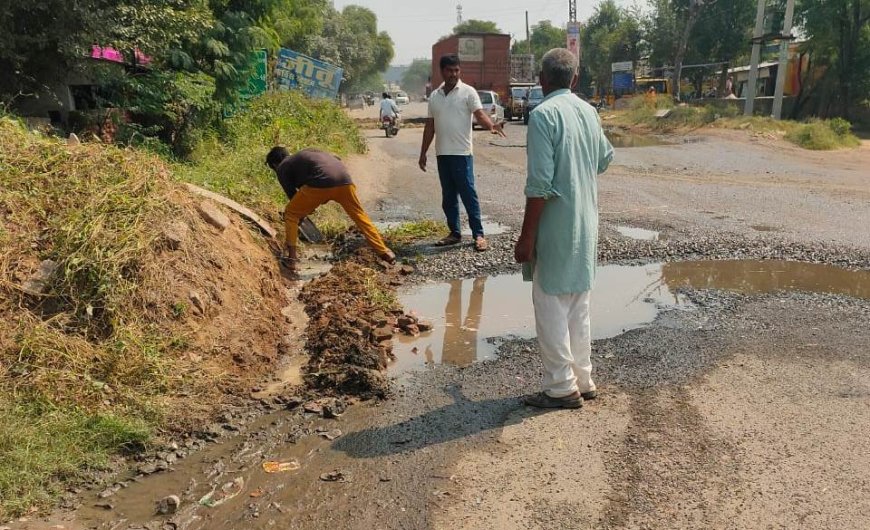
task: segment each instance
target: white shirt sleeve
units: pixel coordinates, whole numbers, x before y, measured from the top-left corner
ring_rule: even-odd
[[[433,97],[432,99],[431,95],[427,105],[427,118],[434,118],[432,106],[433,102]]]
[[[469,94],[467,99],[470,112],[473,113],[483,108],[480,98],[477,92],[473,90],[469,90]]]

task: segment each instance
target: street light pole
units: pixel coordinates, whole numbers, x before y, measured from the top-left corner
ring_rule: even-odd
[[[777,75],[772,115],[774,119],[781,119],[782,114],[784,87],[785,81],[788,71],[788,66],[789,46],[791,42],[793,17],[795,4],[795,0],[787,0],[783,31],[781,37],[779,63],[777,69]]]

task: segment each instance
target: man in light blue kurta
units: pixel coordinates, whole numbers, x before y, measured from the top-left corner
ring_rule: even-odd
[[[527,137],[528,177],[525,192],[527,203],[522,232],[515,250],[517,262],[523,263],[524,280],[532,281],[537,333],[544,368],[543,391],[526,399],[527,404],[540,407],[580,408],[584,399],[594,399],[597,390],[592,379],[589,299],[596,271],[598,226],[597,176],[606,170],[613,157],[613,148],[605,136],[595,109],[570,92],[576,81],[576,59],[569,50],[553,49],[542,60],[541,84],[546,98],[530,115]]]

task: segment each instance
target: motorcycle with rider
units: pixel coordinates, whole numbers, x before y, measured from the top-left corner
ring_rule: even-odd
[[[387,138],[398,135],[401,112],[396,104],[391,98],[389,93],[383,92],[379,115],[380,123],[380,128],[384,130]]]

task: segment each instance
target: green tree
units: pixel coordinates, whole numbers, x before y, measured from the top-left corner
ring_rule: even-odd
[[[373,74],[385,72],[394,55],[394,48],[392,40],[386,32],[378,32],[376,15],[369,9],[353,5],[345,7],[341,13],[330,6],[327,10],[322,31],[308,37],[301,51],[313,57],[343,67],[346,81],[342,86],[342,92],[349,93],[364,90],[365,79]]]
[[[614,0],[604,0],[596,8],[593,14],[581,30],[581,46],[584,67],[599,89],[605,89],[611,86],[611,63],[625,61],[636,61],[640,58],[642,49],[642,33],[639,13],[633,9],[624,9],[617,6]]]
[[[430,59],[419,58],[414,59],[402,76],[401,84],[404,89],[409,92],[424,93],[425,87],[431,76],[431,72],[432,64]]]
[[[855,107],[866,103],[870,95],[870,0],[798,0],[796,16],[807,37],[802,49],[809,53],[813,71],[805,75],[805,84],[811,87],[802,93],[794,111],[824,116],[836,116],[851,117]],[[820,76],[819,82],[813,82],[814,76]]]
[[[498,34],[502,33],[495,22],[471,19],[470,20],[464,21],[453,28],[453,34],[455,35],[467,33],[489,33]]]
[[[517,54],[528,54],[531,42],[531,52],[535,57],[536,61],[540,61],[545,53],[554,48],[565,48],[567,41],[566,29],[553,26],[551,21],[544,20],[531,27],[530,39],[515,42],[512,48],[512,53]]]

